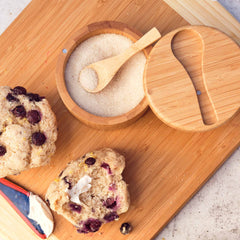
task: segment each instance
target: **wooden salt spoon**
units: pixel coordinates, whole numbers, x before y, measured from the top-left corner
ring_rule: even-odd
[[[140,38],[138,41],[133,44],[121,54],[93,63],[83,68],[79,75],[79,80],[83,88],[87,91],[92,93],[96,93],[104,89],[109,83],[120,68],[128,59],[148,46],[156,41],[162,37],[158,30],[154,27]]]

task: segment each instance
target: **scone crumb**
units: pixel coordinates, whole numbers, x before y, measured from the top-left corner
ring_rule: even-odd
[[[79,166],[81,169],[84,163],[82,161],[79,165]]]
[[[37,151],[38,156],[40,156],[43,151],[44,150],[40,149]]]
[[[96,158],[96,154],[95,156],[94,152],[90,152],[89,154],[89,158],[90,157]]]

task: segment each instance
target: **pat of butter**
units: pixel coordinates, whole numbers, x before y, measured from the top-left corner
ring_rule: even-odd
[[[50,210],[42,199],[38,196],[31,193],[30,192],[29,201],[29,212],[28,217],[31,219],[36,221],[40,226],[43,231],[47,237],[52,233],[54,225],[53,217]]]
[[[85,175],[77,182],[78,183],[71,188],[73,189],[67,190],[67,191],[70,196],[70,200],[75,203],[80,204],[81,204],[79,197],[80,194],[86,192],[91,188],[91,184],[92,178],[90,176],[86,175]]]

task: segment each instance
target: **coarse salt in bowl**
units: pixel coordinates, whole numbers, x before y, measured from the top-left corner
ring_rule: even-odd
[[[146,58],[151,48],[149,48],[135,55],[124,64],[107,87],[98,93],[90,93],[83,89],[82,84],[90,88],[94,88],[95,83],[85,78],[84,82],[80,83],[79,78],[80,71],[85,67],[90,64],[97,61],[120,54],[143,35],[131,29],[125,24],[117,22],[98,22],[87,26],[79,31],[70,38],[65,45],[59,57],[57,66],[56,77],[58,91],[65,105],[73,115],[86,124],[98,128],[110,128],[126,126],[138,119],[146,110],[148,106],[144,93],[143,86],[143,78]],[[84,76],[91,78],[91,72],[85,72]]]

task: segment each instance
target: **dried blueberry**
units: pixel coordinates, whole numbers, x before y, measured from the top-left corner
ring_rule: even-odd
[[[95,164],[96,160],[95,158],[91,157],[90,157],[85,160],[85,164],[90,165],[91,165]]]
[[[71,189],[72,187],[71,183],[67,178],[67,176],[66,176],[63,178],[64,182],[68,184],[68,189]]]
[[[92,218],[88,219],[88,220],[84,222],[83,227],[77,230],[79,233],[83,233],[94,232],[98,231],[102,224],[102,222],[97,219],[93,219]]]
[[[49,199],[46,199],[46,202],[48,206],[50,206],[50,202]]]
[[[127,223],[123,223],[120,228],[120,232],[124,235],[128,234],[132,231],[132,227],[131,224],[126,222]]]
[[[30,110],[32,111],[28,111],[27,114],[27,118],[29,123],[34,124],[35,124],[41,121],[41,116],[39,112],[40,111],[34,110]]]
[[[13,113],[15,117],[18,117],[22,118],[26,117],[26,111],[23,105],[19,105],[15,107],[12,111],[12,113]]]
[[[0,156],[1,156],[5,155],[6,152],[6,148],[4,146],[0,145]]]
[[[88,233],[88,231],[86,230],[83,229],[85,228],[80,228],[76,230],[78,231],[76,232],[81,233]]]
[[[40,146],[44,144],[46,140],[46,138],[44,134],[40,132],[36,132],[32,134],[32,143],[37,146]]]
[[[19,102],[19,99],[15,97],[10,93],[8,93],[8,96],[7,94],[6,99],[10,102],[15,102],[13,101],[18,102]]]
[[[65,170],[62,170],[58,177],[61,177],[64,171]]]
[[[104,221],[105,220],[108,222],[114,221],[115,220],[119,218],[119,217],[116,212],[109,212],[111,213],[107,213],[104,217]]]
[[[77,213],[81,213],[81,206],[77,204],[71,203],[69,205],[71,210],[77,212]]]
[[[110,183],[109,188],[107,188],[111,191],[116,191],[117,187],[115,183]]]
[[[104,161],[101,165],[101,167],[107,170],[108,170],[108,174],[112,174],[111,168],[110,168],[109,164],[105,163]]]
[[[113,199],[115,198],[110,197],[112,198],[107,198],[103,205],[107,208],[114,209],[112,208],[116,207],[117,204],[115,200]]]
[[[29,101],[34,101],[39,102],[45,97],[42,97],[37,94],[32,93],[28,93],[27,95],[29,99]]]
[[[17,86],[12,90],[15,95],[26,95],[27,92],[25,88],[20,86]]]

